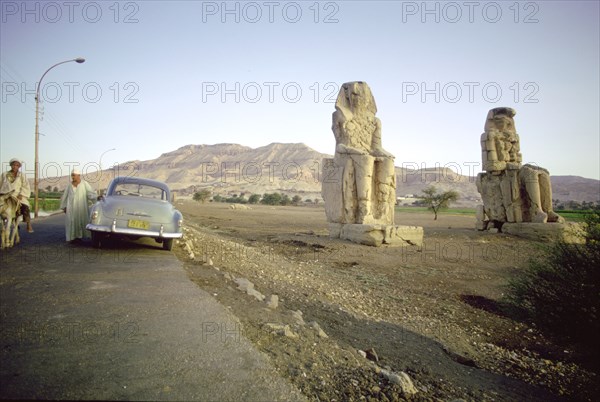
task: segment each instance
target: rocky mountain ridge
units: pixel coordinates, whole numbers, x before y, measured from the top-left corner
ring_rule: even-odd
[[[207,188],[215,194],[230,196],[234,194],[260,194],[272,192],[282,192],[311,199],[320,198],[323,160],[332,156],[318,152],[302,143],[274,143],[256,148],[230,143],[187,145],[165,153],[154,159],[145,161],[133,160],[98,173],[93,171],[85,176],[96,188],[105,188],[113,177],[121,175],[129,176],[134,175],[164,181],[180,196],[189,196],[200,189]],[[411,197],[418,196],[426,186],[433,185],[444,191],[450,189],[460,192],[459,206],[473,206],[480,202],[480,197],[476,189],[475,177],[458,174],[451,169],[442,167],[413,170],[396,167],[398,197],[407,197],[407,203]],[[600,181],[576,176],[552,176],[553,198],[561,200],[600,201]],[[41,179],[40,188],[45,188],[49,185],[64,189],[68,180],[67,176],[60,178]]]

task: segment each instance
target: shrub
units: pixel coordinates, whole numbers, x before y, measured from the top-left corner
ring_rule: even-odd
[[[262,198],[260,202],[263,204],[268,205],[281,205],[282,198],[281,194],[277,193],[265,193]]]
[[[244,197],[243,195],[238,196],[237,194],[232,195],[234,196],[225,199],[224,201],[228,203],[246,204],[248,202]]]
[[[291,204],[292,202],[291,198],[286,194],[281,193],[281,196],[280,205],[286,206]]]
[[[249,197],[248,202],[248,203],[252,204],[256,204],[260,201],[260,197],[261,198],[259,194],[253,194]]]
[[[211,194],[212,194],[210,190],[206,189],[204,189],[202,190],[194,193],[193,196],[193,200],[203,203],[205,203],[206,200],[210,198]]]
[[[570,244],[559,241],[545,248],[545,256],[531,261],[523,273],[509,282],[509,291],[506,297],[508,302],[521,310],[539,327],[553,334],[569,341],[582,344],[595,350],[600,334],[600,323],[598,315],[600,310],[600,209],[586,216],[584,226],[585,243],[579,244]]]

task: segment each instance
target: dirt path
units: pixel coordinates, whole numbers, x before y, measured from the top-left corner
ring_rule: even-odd
[[[425,243],[422,251],[411,248],[374,248],[328,238],[324,210],[320,207],[283,207],[253,206],[249,209],[231,209],[228,204],[201,204],[184,200],[177,206],[184,213],[187,228],[186,239],[194,254],[193,261],[181,243],[176,252],[185,263],[191,279],[225,305],[242,321],[246,334],[259,348],[269,355],[284,376],[288,377],[310,398],[316,400],[399,400],[411,397],[422,400],[462,398],[469,400],[553,400],[563,395],[591,400],[595,375],[574,363],[578,357],[572,351],[553,344],[534,328],[505,316],[499,302],[507,279],[526,264],[529,257],[539,252],[539,244],[506,236],[475,232],[473,217],[442,215],[437,222],[428,214],[397,214],[397,224],[425,226]],[[234,279],[243,277],[249,279],[261,294],[279,296],[279,308],[269,310],[264,302],[240,292]],[[407,373],[417,390],[416,395],[384,373]],[[327,337],[318,336],[317,327],[322,329]],[[359,351],[370,351],[366,359]]]

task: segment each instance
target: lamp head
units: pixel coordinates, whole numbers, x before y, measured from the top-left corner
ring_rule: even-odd
[[[85,62],[85,59],[81,57],[74,59],[74,61],[78,62],[76,63],[81,63]]]

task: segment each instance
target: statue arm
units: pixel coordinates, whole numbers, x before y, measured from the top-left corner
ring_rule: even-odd
[[[518,134],[516,132],[515,135],[515,140],[516,140],[513,146],[514,146],[515,157],[516,159],[516,163],[520,164],[522,161],[522,155],[520,151],[520,139]]]
[[[366,155],[369,154],[365,151],[358,149],[354,147],[350,146],[341,143],[336,146],[336,153],[343,154],[351,154]]]
[[[346,136],[346,131],[345,127],[346,123],[352,119],[351,113],[343,111],[342,109],[337,109],[333,114],[333,123],[332,128],[336,141],[336,153],[347,154],[367,154],[367,152],[360,150],[349,145]]]
[[[371,147],[372,153],[375,156],[394,158],[392,154],[384,150],[382,146],[381,127],[381,122],[379,118],[375,118],[376,127],[372,137]]]
[[[503,144],[501,138],[502,134],[496,130],[490,130],[482,135],[481,141],[482,151],[486,153],[486,159],[484,163],[484,170],[489,171],[501,171],[506,169],[506,163],[503,159]]]
[[[342,143],[340,142],[345,142],[343,136],[344,138],[343,132],[346,121],[348,120],[345,114],[339,108],[332,114],[332,130],[337,144]]]

